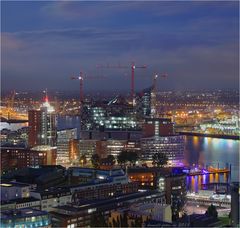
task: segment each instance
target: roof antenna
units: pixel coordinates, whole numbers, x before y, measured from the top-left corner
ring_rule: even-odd
[[[43,91],[45,94],[45,102],[46,102],[50,101],[48,99],[47,89],[46,87],[45,91]]]

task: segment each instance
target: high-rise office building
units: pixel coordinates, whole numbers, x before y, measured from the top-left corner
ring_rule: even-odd
[[[64,129],[57,132],[57,164],[61,165],[65,165],[70,163],[70,160],[78,160],[76,153],[75,152],[75,157],[73,152],[72,154],[71,145],[71,140],[77,139],[77,128],[73,128],[71,129]],[[70,159],[70,155],[71,155],[71,159]]]
[[[42,112],[39,110],[29,110],[28,114],[29,124],[29,130],[28,141],[28,145],[31,147],[42,144],[41,143],[41,118]]]
[[[135,106],[137,114],[140,117],[146,117],[151,115],[151,103],[152,99],[151,96],[153,89],[153,87],[149,87],[138,93],[136,97],[136,106]]]
[[[171,136],[167,136],[163,137],[157,136],[152,137],[144,138],[141,139],[141,152],[142,150],[141,158],[143,161],[152,163],[153,159],[154,158],[152,158],[155,153],[163,153],[167,156],[168,160],[168,165],[173,166],[177,165],[182,165],[184,156],[184,136],[180,135],[175,135]]]
[[[39,145],[43,145],[56,146],[56,115],[53,107],[49,104],[48,99],[46,95],[45,101],[39,110],[30,110],[28,114],[29,116],[29,132],[28,143],[30,147],[36,146]]]
[[[156,82],[156,78],[154,78],[154,81],[152,86],[143,90],[137,94],[136,99],[136,111],[138,116],[141,117],[150,117],[155,118],[153,117],[158,117],[157,102],[157,95]]]
[[[182,164],[184,156],[184,135],[176,135],[174,128],[174,123],[168,118],[145,118],[145,121],[143,125],[143,138],[140,139],[141,145],[141,150],[142,152],[141,157],[143,161],[152,163],[152,156],[156,153],[165,153],[168,158],[168,165],[177,165]]]

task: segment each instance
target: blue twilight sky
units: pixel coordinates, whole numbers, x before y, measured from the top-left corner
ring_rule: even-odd
[[[130,69],[97,69],[96,64],[115,64],[130,65],[133,60],[140,65],[145,64],[149,67],[145,70],[136,69],[136,89],[141,89],[150,85],[153,72],[168,72],[168,78],[158,82],[160,90],[209,89],[238,89],[238,78],[239,70],[238,66],[239,58],[239,1],[206,1],[166,2],[162,1],[144,2],[137,1],[127,2],[95,2],[63,1],[18,1],[1,1],[1,7],[1,77],[3,90],[40,90],[47,87],[51,90],[78,90],[78,82],[69,80],[69,76],[77,74],[81,70],[90,75],[104,75],[109,79],[95,80],[86,80],[84,86],[86,90],[130,91]]]

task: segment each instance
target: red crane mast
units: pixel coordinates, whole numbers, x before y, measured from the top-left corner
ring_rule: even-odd
[[[140,65],[140,66],[135,64],[133,61],[132,64],[129,66],[125,66],[118,64],[120,65],[109,65],[109,64],[104,66],[102,65],[97,65],[98,68],[122,68],[129,69],[130,67],[131,71],[131,94],[132,100],[134,100],[135,86],[135,69],[137,68],[144,69],[148,67],[145,65]]]
[[[88,76],[81,71],[79,74],[79,76],[74,76],[70,78],[73,80],[79,80],[80,82],[80,104],[82,104],[84,99],[84,93],[83,88],[84,84],[83,84],[86,79],[88,80],[89,79],[100,79],[104,77],[102,76]]]

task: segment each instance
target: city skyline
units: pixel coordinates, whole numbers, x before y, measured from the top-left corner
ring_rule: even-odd
[[[73,83],[68,77],[78,74],[81,69],[89,75],[107,75],[107,79],[101,80],[87,81],[83,88],[88,91],[95,91],[100,89],[108,91],[130,91],[130,78],[131,70],[109,69],[96,69],[97,64],[114,64],[130,65],[133,60],[138,65],[145,64],[149,67],[145,70],[136,70],[136,90],[140,90],[151,85],[154,72],[167,72],[169,76],[166,80],[159,81],[159,85],[162,90],[221,89],[238,89],[238,76],[239,70],[238,59],[238,1],[234,2],[93,2],[2,2],[2,89],[7,90],[41,90],[46,87],[50,90],[72,90],[76,92],[79,88],[78,83]]]
[[[90,227],[239,227],[239,141],[240,137],[239,98],[239,1],[176,0],[142,1],[58,1],[54,0],[20,1],[3,0],[1,4],[1,96],[1,166],[0,170],[1,212],[0,227],[63,227],[67,228]]]

